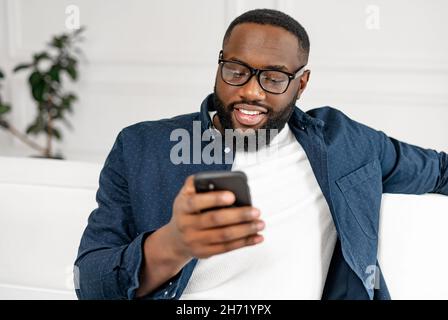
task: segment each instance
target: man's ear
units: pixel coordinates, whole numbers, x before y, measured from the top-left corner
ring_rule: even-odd
[[[299,79],[300,83],[299,91],[298,92],[298,96],[296,97],[300,98],[301,95],[306,88],[307,86],[308,80],[309,82],[311,70],[305,70],[302,75],[301,75]]]

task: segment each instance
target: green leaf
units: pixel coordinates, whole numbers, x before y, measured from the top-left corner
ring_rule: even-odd
[[[72,64],[70,65],[66,68],[65,69],[70,77],[71,77],[72,80],[76,81],[77,79],[77,71],[74,65]]]
[[[53,37],[53,38],[49,45],[56,48],[61,49],[65,46],[68,39],[68,35],[64,34],[60,35],[62,36],[57,36]]]
[[[61,69],[60,66],[56,65],[53,65],[49,71],[48,74],[51,78],[53,81],[60,82],[60,76],[59,74]]]
[[[44,100],[45,94],[47,93],[48,89],[48,87],[46,83],[45,82],[41,82],[36,85],[32,87],[32,95],[35,100],[39,102],[45,101]]]
[[[9,112],[10,112],[11,108],[10,106],[6,104],[1,104],[0,102],[0,116],[5,114]]]
[[[67,105],[63,105],[63,109],[68,111],[69,113],[73,113],[73,110],[71,104],[65,104]]]
[[[26,133],[29,134],[34,134],[36,135],[41,132],[45,131],[46,125],[46,124],[44,121],[44,120],[40,114],[36,117],[36,118],[34,122],[30,125],[28,127],[26,130]]]
[[[32,95],[35,100],[39,102],[43,101],[44,99],[44,94],[48,92],[49,88],[48,84],[45,82],[44,77],[48,75],[44,74],[43,74],[38,71],[34,71],[30,76],[29,78],[29,82],[31,86]]]
[[[67,94],[65,97],[70,101],[68,102],[73,102],[77,100],[78,99],[76,95],[72,93]]]
[[[32,87],[36,85],[41,82],[43,82],[43,76],[39,71],[35,71],[30,75],[29,80],[29,82]]]
[[[40,52],[42,53],[34,54],[33,58],[34,60],[34,64],[37,64],[40,60],[45,59],[50,59],[50,57],[47,52]]]
[[[62,97],[62,106],[65,107],[66,105],[70,105],[73,102],[77,100],[77,96],[71,93],[67,94]]]
[[[0,118],[0,127],[5,128],[3,129],[8,129],[10,127],[8,122],[5,120],[1,119],[1,116]]]
[[[77,96],[71,93],[62,97],[61,105],[61,109],[63,110],[67,110],[70,114],[71,113],[73,112],[72,107],[72,103],[77,100]]]
[[[38,126],[34,123],[30,125],[29,125],[26,130],[26,133],[29,134],[35,134],[39,133]]]
[[[80,34],[84,31],[85,31],[86,27],[84,26],[80,26],[80,28],[74,31],[73,34],[74,36],[78,36]]]
[[[61,140],[62,138],[62,136],[59,130],[59,129],[53,127],[51,133],[52,131],[52,135],[58,140]],[[46,126],[45,130],[48,134],[48,129]]]
[[[13,72],[17,72],[24,69],[31,68],[29,67],[33,66],[33,64],[29,64],[23,63],[25,64],[20,64],[16,66],[13,70]]]
[[[55,104],[51,110],[51,116],[53,120],[59,119],[62,118],[62,111],[60,107],[56,105]]]
[[[53,129],[53,133],[57,140],[62,140],[62,135],[58,129],[54,128]]]

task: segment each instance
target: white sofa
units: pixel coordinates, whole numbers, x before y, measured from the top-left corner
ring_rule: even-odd
[[[82,232],[87,222],[88,215],[96,206],[95,197],[101,165],[89,163],[31,158],[20,158],[0,157],[0,225],[2,229],[0,236],[0,299],[76,299],[73,282],[73,265]]]
[[[0,225],[2,229],[0,236],[0,299],[76,299],[73,287],[72,265],[75,259],[80,238],[90,212],[96,207],[95,196],[98,185],[98,178],[102,165],[98,164],[68,161],[4,157],[0,157]],[[379,259],[392,297],[396,299],[448,299],[448,280],[444,272],[448,262],[448,250],[444,248],[448,242],[448,197],[430,194],[421,196],[397,195],[384,195],[380,231],[380,244]]]

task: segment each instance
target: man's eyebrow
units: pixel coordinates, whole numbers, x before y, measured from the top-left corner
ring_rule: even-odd
[[[266,65],[268,66],[264,66],[260,69],[268,69],[284,71],[289,72],[288,68],[286,66],[282,65]],[[242,60],[235,57],[230,57],[229,60],[236,61],[247,65],[251,65],[246,62]]]

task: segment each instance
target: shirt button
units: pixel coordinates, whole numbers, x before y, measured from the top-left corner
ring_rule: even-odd
[[[169,282],[169,286],[173,285],[172,284],[172,282]]]
[[[168,291],[165,291],[164,294],[166,297],[168,295]]]
[[[227,146],[224,150],[225,153],[229,153],[230,152],[230,148],[228,147]]]

